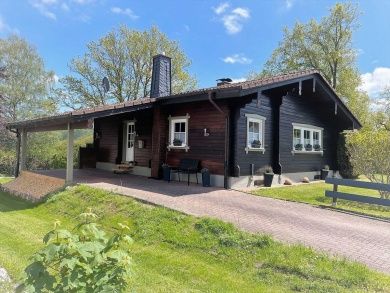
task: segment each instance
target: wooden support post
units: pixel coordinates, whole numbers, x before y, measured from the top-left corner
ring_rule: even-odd
[[[71,123],[68,123],[68,129],[67,148],[67,157],[66,176],[66,182],[67,184],[71,184],[73,181],[73,156],[74,136],[74,129],[72,129],[72,127]]]
[[[333,197],[332,201],[332,205],[334,208],[337,204],[337,197]],[[336,192],[337,192],[338,188],[338,186],[339,185],[335,184],[333,186],[333,191]]]
[[[303,95],[302,94],[302,80],[300,80],[299,83],[299,96]]]
[[[16,149],[16,160],[15,173],[15,177],[17,177],[19,176],[20,168],[20,152],[21,140],[21,136],[19,130],[17,130],[16,133],[17,140]]]
[[[317,79],[313,78],[313,93],[315,93],[316,89],[316,80]]]
[[[21,142],[20,159],[20,166],[19,170],[21,171],[26,170],[26,166],[27,150],[27,131],[24,129],[22,129],[21,132]]]

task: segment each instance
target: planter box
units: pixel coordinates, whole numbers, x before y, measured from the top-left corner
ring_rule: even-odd
[[[264,173],[264,186],[267,187],[271,187],[274,175],[273,173]]]
[[[171,180],[171,168],[169,167],[164,167],[162,168],[163,172],[163,180],[167,181],[168,182],[172,181]]]
[[[331,170],[322,169],[321,172],[321,179],[324,180],[326,179],[330,171]]]

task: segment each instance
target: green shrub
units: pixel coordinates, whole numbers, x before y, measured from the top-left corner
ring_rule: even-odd
[[[129,228],[125,225],[119,223],[119,232],[108,238],[106,235],[93,220],[97,217],[90,211],[82,214],[83,221],[75,227],[75,233],[59,228],[59,222],[57,221],[53,230],[46,234],[43,240],[46,246],[34,255],[31,264],[24,270],[27,276],[24,284],[28,292],[121,292],[128,287],[132,270],[132,260],[129,254],[129,246],[132,240],[127,234]]]
[[[344,178],[348,178],[352,179],[357,178],[358,175],[353,168],[352,163],[351,165],[350,155],[348,151],[347,141],[346,138],[348,134],[348,131],[344,131],[339,135],[337,149],[337,158],[338,168],[340,175]]]

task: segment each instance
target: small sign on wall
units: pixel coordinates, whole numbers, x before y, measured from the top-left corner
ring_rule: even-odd
[[[139,149],[143,149],[145,147],[145,143],[144,140],[138,140],[138,147]]]

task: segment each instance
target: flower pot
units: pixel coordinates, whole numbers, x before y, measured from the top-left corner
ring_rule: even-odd
[[[273,173],[264,173],[264,186],[267,187],[271,187],[274,175]]]
[[[208,171],[202,171],[202,183],[203,187],[209,187],[211,186],[210,181],[210,172]]]
[[[182,146],[182,142],[180,141],[174,141],[173,144],[175,146]]]
[[[331,170],[326,169],[322,169],[321,172],[321,179],[324,180],[326,179],[330,171]]]
[[[171,178],[171,168],[168,166],[164,166],[163,168],[162,166],[163,172],[163,180],[168,181],[166,182],[170,182]]]

